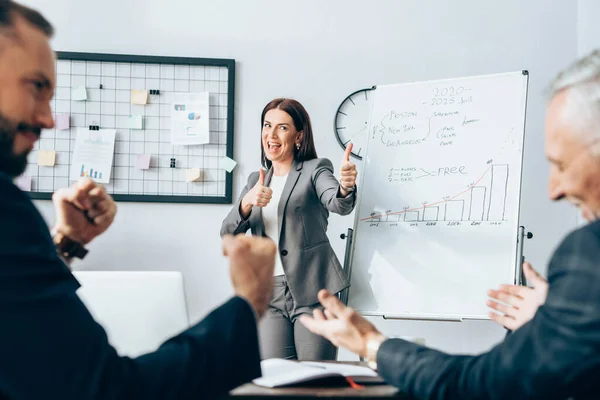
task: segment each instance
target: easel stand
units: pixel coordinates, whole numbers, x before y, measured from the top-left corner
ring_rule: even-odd
[[[346,240],[346,243],[344,259],[344,270],[348,279],[348,282],[351,282],[351,273],[352,263],[350,263],[351,252],[353,240],[353,228],[348,228],[347,234],[341,234],[340,237],[341,239]],[[340,292],[340,299],[344,305],[348,305],[348,297],[349,287]]]
[[[523,273],[523,268],[522,266],[525,261],[525,258],[523,254],[524,242],[525,239],[533,239],[533,233],[528,231],[526,235],[524,226],[520,226],[518,233],[518,243],[517,241],[518,249],[518,259],[521,262],[517,262],[517,272],[515,282],[515,284],[522,285],[527,285],[527,283]]]

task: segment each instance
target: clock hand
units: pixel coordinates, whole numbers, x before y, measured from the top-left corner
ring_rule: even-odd
[[[349,140],[351,141],[359,135],[363,133],[365,133],[365,132],[367,128],[366,126],[364,127],[359,131],[355,134],[351,136]]]

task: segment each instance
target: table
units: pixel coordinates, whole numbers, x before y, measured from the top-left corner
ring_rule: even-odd
[[[396,388],[383,382],[378,382],[376,378],[373,383],[368,384],[364,382],[362,390],[349,387],[304,387],[300,386],[281,388],[269,388],[258,386],[252,383],[245,384],[231,391],[227,397],[230,400],[246,400],[265,399],[272,400],[281,399],[288,400],[292,398],[296,400],[323,398],[348,399],[359,399],[363,400],[368,399],[378,400],[385,399],[398,399],[413,400],[415,399],[401,392]],[[338,362],[346,364],[366,366],[365,362]]]

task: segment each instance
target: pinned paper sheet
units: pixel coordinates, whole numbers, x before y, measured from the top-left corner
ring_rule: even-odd
[[[116,134],[116,130],[112,129],[89,130],[88,128],[78,128],[73,154],[73,158],[70,169],[70,177],[71,181],[75,181],[87,176],[96,182],[103,183],[109,183],[110,179],[114,155],[114,150]]]
[[[208,91],[201,93],[177,93],[173,94],[173,101],[171,111],[171,143],[178,145],[189,145],[206,144],[210,142],[210,135],[209,122],[210,118],[209,95]]]
[[[56,117],[56,129],[59,130],[66,130],[70,128],[70,118],[69,114],[58,114]]]
[[[73,88],[72,89],[72,100],[79,101],[86,101],[87,99],[87,91],[85,86],[81,86]]]
[[[129,120],[128,123],[129,129],[134,129],[139,130],[143,129],[143,117],[140,115],[131,115],[133,116],[129,116]]]
[[[32,176],[22,175],[15,179],[15,184],[23,191],[31,191],[32,180]]]
[[[47,150],[40,150],[38,153],[38,165],[41,166],[45,166],[52,167],[55,165],[56,157],[56,153],[55,151]]]
[[[236,167],[237,163],[236,161],[228,157],[222,157],[221,160],[221,164],[226,171],[228,172],[232,172],[235,167]]]
[[[192,168],[186,170],[186,182],[192,182],[199,181],[201,177],[201,172],[200,168]]]
[[[147,104],[148,96],[148,91],[146,90],[132,90],[131,97],[131,103],[134,104],[145,105]]]
[[[136,162],[136,168],[140,170],[148,170],[150,166],[151,155],[137,155]]]

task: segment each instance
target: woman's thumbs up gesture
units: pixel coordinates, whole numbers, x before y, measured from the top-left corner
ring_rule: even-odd
[[[242,216],[247,217],[250,213],[253,206],[264,207],[268,205],[272,197],[273,191],[268,187],[264,186],[265,178],[265,172],[262,168],[259,172],[259,178],[257,182],[253,188],[246,194],[242,200],[241,207]]]
[[[354,145],[351,142],[346,149],[340,170],[340,194],[345,197],[353,190],[356,184],[357,173],[356,166],[350,160],[350,154]]]

